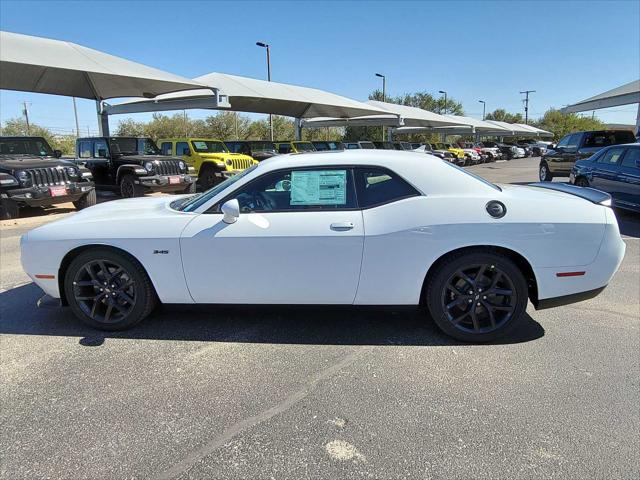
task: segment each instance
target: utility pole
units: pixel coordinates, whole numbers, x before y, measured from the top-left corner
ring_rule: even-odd
[[[263,42],[256,42],[256,45],[263,48],[266,48],[266,52],[268,75],[268,81],[271,82],[271,77],[270,54],[270,45]],[[273,143],[274,139],[273,121],[272,114],[269,114],[270,139]]]
[[[386,103],[386,77],[383,75],[379,73],[375,73],[376,78],[377,77],[382,78],[382,101]],[[382,136],[381,140],[385,142],[385,132],[384,125],[382,125]]]
[[[527,90],[525,91],[521,91],[520,94],[525,94],[525,100],[524,98],[525,108],[524,106],[525,114],[525,124],[528,124],[528,115],[529,95],[530,93],[534,93],[537,91],[533,90]]]
[[[445,91],[440,91],[437,93],[444,94],[444,113],[446,116],[447,110],[447,92]]]
[[[76,101],[76,97],[72,97],[73,103],[74,112],[76,129],[76,137],[78,138],[80,137],[80,133],[78,117]]]
[[[27,135],[30,135],[30,124],[28,115],[27,102],[25,101],[23,101],[23,114],[25,118],[26,123]]]
[[[483,104],[483,112],[482,119],[484,122],[485,118],[486,106],[486,102],[483,100],[478,100],[480,101],[478,102]]]

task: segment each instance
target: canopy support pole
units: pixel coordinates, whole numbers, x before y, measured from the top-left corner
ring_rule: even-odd
[[[106,137],[110,136],[109,127],[109,115],[104,109],[101,101],[96,100],[96,105],[98,122],[99,132],[99,136]]]
[[[299,118],[295,118],[294,121],[294,126],[295,140],[299,142],[302,138],[302,126],[301,119]]]

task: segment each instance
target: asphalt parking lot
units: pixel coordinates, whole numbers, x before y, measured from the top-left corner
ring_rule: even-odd
[[[72,212],[67,208],[55,208],[1,224],[0,347],[2,446],[0,476],[7,479],[30,478],[267,478],[639,478],[640,467],[640,218],[631,214],[618,214],[627,250],[625,260],[610,286],[598,297],[587,302],[536,312],[530,305],[525,328],[497,344],[479,345],[460,344],[442,335],[419,311],[391,309],[309,308],[205,308],[165,307],[134,330],[106,335],[83,326],[65,309],[35,309],[40,292],[22,272],[19,263],[19,236],[29,229]],[[537,181],[537,159],[523,159],[471,167],[473,171],[497,183]]]

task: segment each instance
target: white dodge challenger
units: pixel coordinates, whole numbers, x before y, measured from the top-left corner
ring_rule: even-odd
[[[109,330],[129,328],[151,313],[158,302],[170,304],[274,304],[423,305],[443,332],[463,341],[490,341],[518,327],[529,300],[539,309],[593,298],[608,284],[623,259],[625,250],[608,194],[591,189],[551,183],[522,186],[492,184],[435,157],[408,152],[359,150],[275,156],[203,193],[190,196],[129,199],[100,204],[28,232],[21,241],[23,270],[48,294],[92,327]]]

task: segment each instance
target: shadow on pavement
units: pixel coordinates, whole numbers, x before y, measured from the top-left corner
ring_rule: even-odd
[[[441,333],[423,311],[412,308],[364,307],[320,307],[190,306],[163,306],[138,326],[125,332],[101,332],[85,326],[67,308],[37,309],[35,303],[42,293],[35,284],[31,283],[0,293],[0,334],[80,337],[79,344],[90,347],[102,345],[107,338],[220,342],[287,344],[366,345],[440,346],[461,344]],[[545,332],[540,324],[526,314],[523,325],[510,336],[494,343],[503,344],[527,342],[541,338]]]

